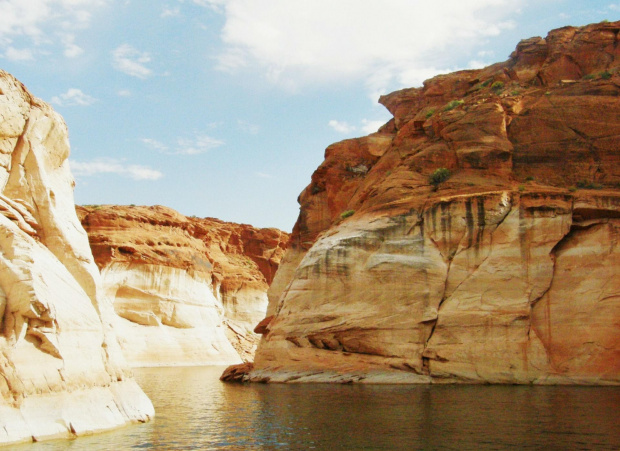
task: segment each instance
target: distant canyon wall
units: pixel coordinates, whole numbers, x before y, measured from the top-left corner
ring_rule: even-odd
[[[215,219],[186,217],[169,208],[158,206],[152,207],[104,205],[77,207],[78,214],[88,234],[95,260],[101,271],[104,292],[112,299],[116,314],[115,329],[125,357],[132,366],[228,364],[252,359],[260,336],[253,332],[255,325],[264,317],[268,302],[267,291],[283,255],[289,235],[276,229],[260,229],[247,225],[228,223]]]
[[[102,293],[100,276],[89,247],[87,236],[76,215],[73,197],[74,182],[68,166],[69,146],[66,126],[60,116],[48,105],[31,95],[22,84],[9,74],[0,70],[0,389],[0,444],[81,435],[150,419],[154,414],[151,402],[134,381],[128,371],[112,327],[115,315],[110,300]]]
[[[398,91],[380,98],[394,118],[373,135],[328,146],[325,159],[299,198],[301,210],[289,247],[269,292],[270,302],[253,368],[244,380],[282,382],[327,382],[620,384],[620,124],[619,21],[553,30],[547,37],[523,40],[508,61],[477,70],[461,71],[428,79],[422,87]]]

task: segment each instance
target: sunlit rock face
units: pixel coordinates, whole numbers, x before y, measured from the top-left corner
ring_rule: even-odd
[[[0,71],[0,375],[0,444],[60,437],[71,437],[120,426],[130,422],[145,421],[154,415],[152,404],[128,373],[111,326],[114,315],[111,302],[101,294],[99,273],[89,247],[87,236],[75,213],[73,198],[73,180],[68,165],[69,146],[66,127],[62,118],[43,102],[30,95],[22,84],[6,72]]]
[[[259,229],[246,225],[228,223],[215,219],[186,217],[167,207],[113,206],[85,206],[76,209],[88,234],[96,263],[101,269],[104,291],[113,301],[116,317],[115,328],[126,359],[134,366],[226,364],[252,360],[260,336],[253,332],[254,326],[264,317],[267,306],[267,290],[276,271],[288,240],[288,234],[275,229]]]
[[[619,22],[553,30],[547,37],[523,40],[508,61],[482,69],[437,76],[419,88],[405,89],[380,98],[394,118],[373,135],[337,143],[327,148],[324,160],[299,198],[301,210],[289,247],[269,292],[270,304],[260,330],[264,335],[246,380],[282,382],[529,383],[619,384],[620,378],[620,123]],[[432,174],[441,167],[451,172],[449,179],[431,184]]]

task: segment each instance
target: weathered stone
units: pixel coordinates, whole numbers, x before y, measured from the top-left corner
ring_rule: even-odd
[[[220,377],[220,380],[224,382],[247,382],[247,376],[253,368],[253,363],[249,362],[246,362],[241,364],[232,365],[226,368],[226,369]]]
[[[46,104],[30,95],[23,85],[5,71],[0,71],[0,152],[10,158],[0,158],[0,330],[0,444],[88,434],[134,422],[145,422],[154,415],[152,403],[131,378],[111,327],[114,315],[111,302],[101,291],[101,279],[88,244],[88,239],[76,216],[73,201],[73,180],[68,166],[69,146],[66,127],[61,117]]]
[[[267,289],[274,276],[288,240],[288,235],[276,229],[259,229],[246,225],[223,222],[218,219],[185,217],[172,209],[160,206],[149,207],[131,206],[85,206],[76,209],[88,234],[97,265],[101,268],[104,290],[113,301],[117,317],[114,326],[126,359],[133,366],[228,364],[252,359],[260,337],[253,333],[253,328],[265,315],[267,304]]]
[[[618,247],[620,220],[620,50],[619,41],[620,21],[554,30],[547,37],[522,41],[508,61],[485,68],[438,76],[425,82],[423,87],[400,90],[379,99],[395,117],[372,136],[335,143],[326,150],[324,160],[299,198],[301,209],[289,247],[269,292],[268,316],[273,314],[258,349],[249,380],[280,382],[396,382],[403,383],[454,382],[620,384],[620,251]],[[448,180],[431,184],[431,175],[440,167],[451,171]],[[361,165],[369,169],[361,178],[347,169]],[[368,152],[369,142],[381,142],[382,152]]]

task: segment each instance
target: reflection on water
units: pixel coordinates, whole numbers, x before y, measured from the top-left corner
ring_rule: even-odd
[[[136,377],[155,405],[157,416],[153,422],[70,441],[58,441],[14,447],[18,450],[28,450],[221,449],[229,450],[314,449],[370,450],[375,449],[591,449],[620,449],[620,387],[453,386],[383,386],[308,384],[301,385],[223,384],[218,379],[223,367],[202,367],[197,368],[152,368],[135,370]]]

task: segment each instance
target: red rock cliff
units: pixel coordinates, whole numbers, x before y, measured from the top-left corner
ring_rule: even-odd
[[[299,381],[563,383],[620,383],[620,249],[620,123],[619,22],[555,29],[545,38],[532,38],[520,42],[508,61],[479,70],[462,71],[426,80],[423,87],[400,90],[379,99],[395,117],[373,135],[332,144],[326,151],[324,160],[299,198],[301,210],[289,247],[270,291],[269,319],[261,324],[264,337],[259,346],[250,380]]]
[[[276,271],[288,240],[288,234],[275,229],[260,229],[247,225],[228,223],[215,219],[186,217],[167,207],[113,206],[77,207],[79,217],[88,234],[95,261],[101,270],[104,287],[114,300],[115,310],[122,319],[116,327],[123,349],[130,363],[137,366],[144,365],[223,363],[251,359],[258,339],[252,332],[255,323],[264,316],[267,303],[266,293]]]

